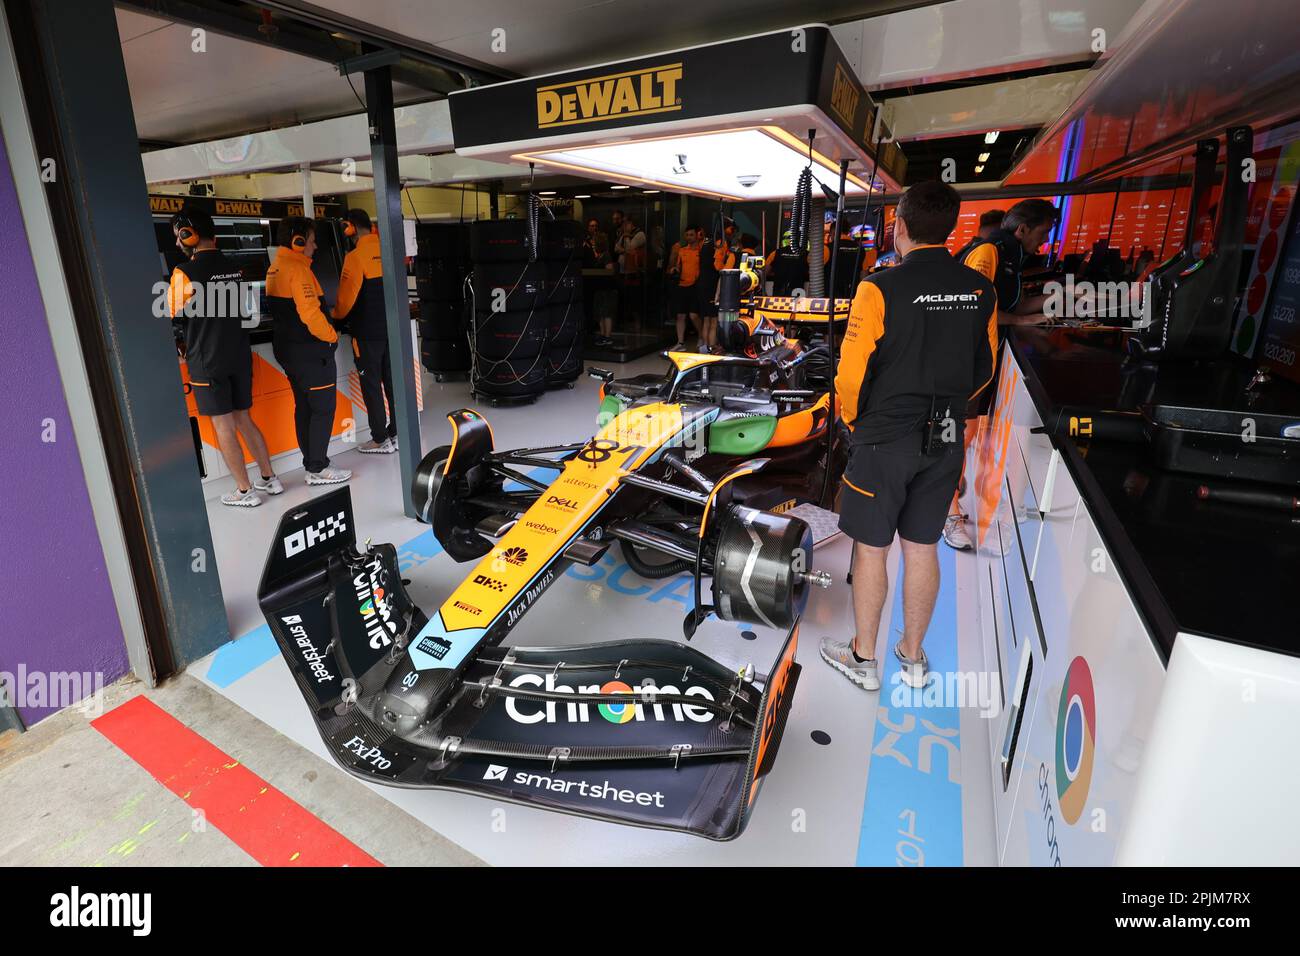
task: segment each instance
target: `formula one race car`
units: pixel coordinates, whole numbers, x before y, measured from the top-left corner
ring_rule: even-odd
[[[813,353],[757,321],[747,331],[764,346],[752,355],[711,356],[669,352],[669,374],[616,381],[602,370],[600,429],[587,442],[498,452],[487,420],[467,408],[451,413],[452,443],[429,452],[419,466],[412,491],[417,510],[450,556],[475,567],[430,617],[414,604],[403,586],[393,545],[358,546],[348,490],[334,491],[283,517],[258,590],[261,606],[333,757],[363,779],[404,787],[457,789],[560,811],[726,839],[738,835],[775,755],[800,667],[795,661],[799,620],[812,586],[828,586],[829,576],[810,567],[813,542],[808,523],[783,511],[802,501],[825,501],[827,468],[837,468],[828,396],[803,386]],[[691,572],[696,600],[683,625],[687,641],[709,614],[779,629],[786,637],[768,675],[733,671],[678,640],[631,640],[545,648],[506,647],[500,643],[571,563],[595,564],[616,541],[635,572],[652,578]]]

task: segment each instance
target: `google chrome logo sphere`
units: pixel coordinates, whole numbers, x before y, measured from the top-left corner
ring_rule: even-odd
[[[623,724],[635,719],[635,703],[630,701],[626,703],[602,703],[598,705],[598,711],[604,719],[616,724]],[[610,681],[601,686],[600,694],[633,694],[632,687],[621,681]]]
[[[1062,815],[1067,823],[1074,824],[1081,816],[1087,800],[1093,767],[1096,735],[1096,717],[1093,678],[1089,667],[1084,657],[1076,657],[1070,664],[1062,690],[1059,704],[1056,735],[1056,783]]]

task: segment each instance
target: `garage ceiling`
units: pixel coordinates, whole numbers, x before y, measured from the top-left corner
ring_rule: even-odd
[[[139,139],[147,143],[190,143],[358,112],[362,107],[348,82],[331,64],[266,46],[206,31],[206,53],[193,52],[191,26],[120,8],[116,12]],[[394,93],[400,103],[430,98],[427,91],[396,85]],[[358,92],[363,81],[353,78]]]

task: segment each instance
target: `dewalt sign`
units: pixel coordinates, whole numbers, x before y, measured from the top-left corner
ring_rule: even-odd
[[[585,124],[682,110],[682,101],[677,88],[683,77],[683,65],[679,62],[622,73],[536,88],[537,129]]]
[[[835,63],[830,102],[831,107],[849,130],[853,128],[861,94],[857,84],[840,63]]]

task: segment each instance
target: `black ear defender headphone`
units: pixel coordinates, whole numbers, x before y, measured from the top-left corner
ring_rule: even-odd
[[[187,249],[193,249],[200,242],[200,237],[188,217],[182,213],[178,213],[175,220],[177,227],[177,234],[180,244]]]

